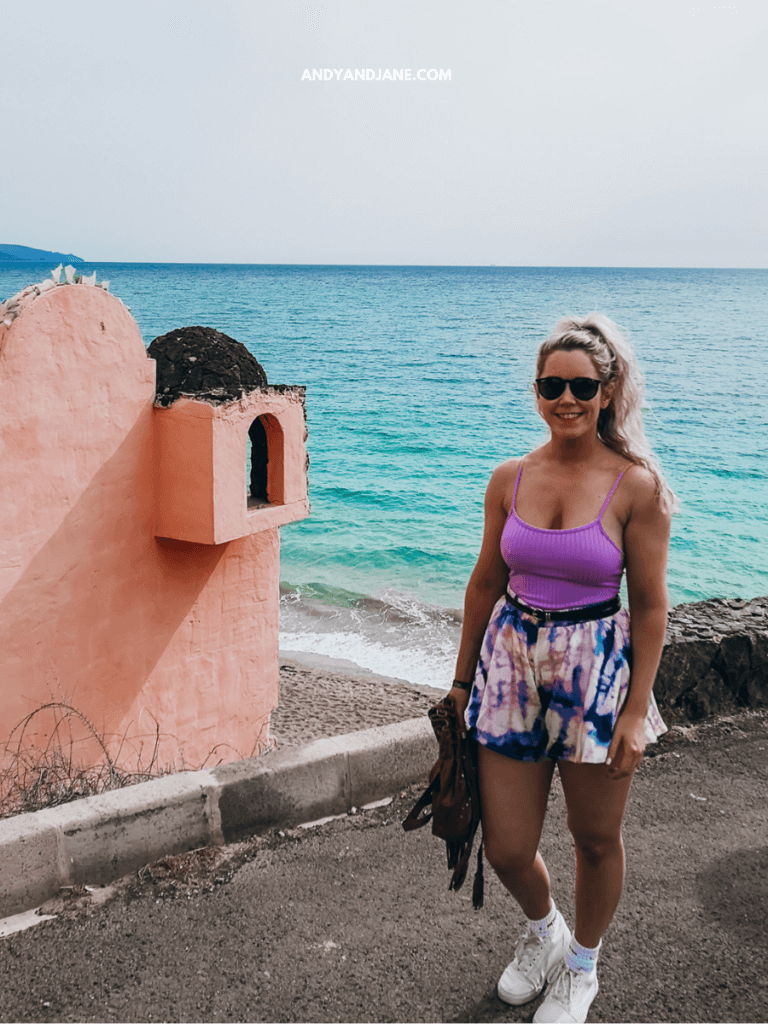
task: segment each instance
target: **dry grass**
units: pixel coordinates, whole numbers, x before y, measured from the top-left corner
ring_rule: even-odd
[[[5,766],[0,770],[0,818],[59,805],[79,798],[109,791],[149,780],[176,770],[175,766],[162,768],[157,761],[160,734],[157,722],[153,747],[146,764],[142,765],[142,750],[137,759],[135,769],[129,770],[119,764],[123,743],[114,758],[110,756],[105,741],[87,717],[75,707],[63,701],[52,701],[37,708],[16,725],[5,745],[3,761]],[[85,766],[77,761],[75,735],[76,731],[95,740],[101,750],[101,762]],[[53,726],[43,747],[27,740],[32,724],[42,715],[52,716]]]
[[[36,708],[14,727],[0,754],[0,818],[52,807],[78,799],[122,788],[181,771],[194,771],[235,758],[252,757],[273,748],[274,742],[269,739],[267,722],[262,725],[251,752],[245,755],[224,743],[214,746],[200,766],[174,763],[161,765],[158,757],[161,738],[159,723],[151,716],[156,730],[148,752],[141,746],[137,754],[132,752],[130,769],[121,761],[126,738],[122,738],[117,754],[111,757],[104,738],[86,715],[65,700],[52,701]],[[76,752],[83,739],[93,740],[101,751],[98,763],[83,764]],[[34,725],[45,725],[41,732],[47,737],[42,745],[33,737]]]

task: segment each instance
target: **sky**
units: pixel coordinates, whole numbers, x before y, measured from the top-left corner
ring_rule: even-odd
[[[286,0],[78,0],[78,4],[0,0],[3,49],[0,83],[0,241],[73,253],[89,261],[560,266],[768,267],[768,4],[551,0],[329,0],[319,4]],[[412,80],[344,80],[347,71],[409,69]],[[305,69],[330,69],[331,81],[302,80]],[[418,80],[418,70],[450,72],[450,79]]]

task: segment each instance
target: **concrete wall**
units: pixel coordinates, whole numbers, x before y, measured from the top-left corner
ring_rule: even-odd
[[[159,763],[194,767],[253,753],[266,743],[268,715],[278,700],[279,535],[276,523],[249,524],[250,531],[227,543],[205,544],[155,536],[159,485],[155,470],[155,417],[173,415],[173,410],[154,409],[155,365],[147,356],[136,324],[122,303],[99,288],[81,284],[50,287],[40,295],[33,291],[0,308],[0,673],[4,686],[0,714],[0,751],[18,722],[46,701],[65,701],[78,708],[107,739],[110,752],[128,766],[148,763],[158,722],[161,735]],[[297,480],[295,459],[289,488],[296,501],[289,520],[307,515],[303,417],[288,409],[292,444],[304,460]],[[43,744],[52,729],[51,716],[36,715],[23,742]],[[99,754],[84,727],[77,735],[76,756],[86,762]],[[245,505],[244,463],[236,481]],[[189,501],[195,503],[195,481],[190,478]]]

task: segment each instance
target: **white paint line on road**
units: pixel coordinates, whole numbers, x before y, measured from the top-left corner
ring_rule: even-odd
[[[347,817],[349,815],[345,814],[332,815],[320,818],[309,822],[302,823],[297,827],[307,829],[324,824],[331,821]]]
[[[381,807],[387,806],[392,803],[394,797],[388,796],[381,799],[370,802],[361,806],[361,810],[366,811]]]
[[[32,927],[46,920],[53,920],[57,915],[38,915],[36,910],[32,909],[19,914],[10,916],[0,920],[0,937],[5,937]]]

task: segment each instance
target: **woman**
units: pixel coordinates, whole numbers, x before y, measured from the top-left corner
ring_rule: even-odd
[[[641,413],[643,384],[632,350],[613,322],[600,314],[562,319],[539,349],[535,387],[538,410],[550,430],[550,441],[523,458],[507,461],[494,471],[485,496],[485,528],[481,551],[466,592],[463,630],[452,693],[478,743],[484,843],[487,859],[527,916],[527,928],[498,984],[498,995],[513,1006],[527,1003],[549,985],[534,1022],[583,1022],[598,989],[595,967],[602,937],[620,899],[624,870],[621,824],[632,777],[647,743],[665,731],[651,689],[662,652],[668,606],[665,576],[671,514],[676,504],[644,436]],[[555,763],[561,777],[576,854],[576,910],[573,936],[551,898],[549,877],[538,848]],[[631,617],[619,604],[618,591],[625,567]]]

